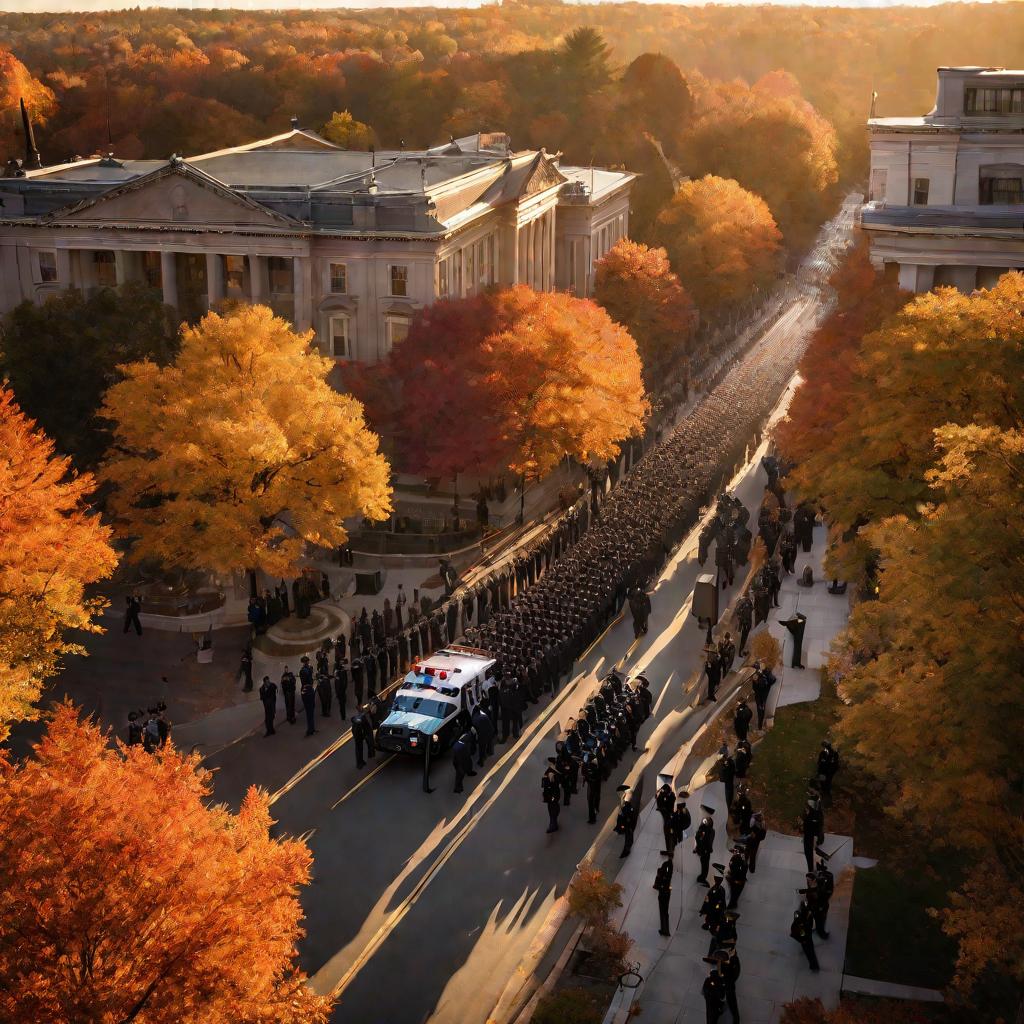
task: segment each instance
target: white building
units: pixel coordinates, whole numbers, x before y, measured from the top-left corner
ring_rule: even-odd
[[[872,117],[869,121],[871,164],[868,201],[862,210],[862,225],[870,235],[872,261],[877,265],[898,264],[900,284],[908,290],[925,291],[937,285],[953,285],[964,291],[990,286],[1009,269],[1024,269],[1024,71],[974,67],[939,68],[936,104],[932,112],[920,117]]]
[[[376,362],[403,338],[414,312],[442,296],[469,296],[488,286],[524,283],[539,290],[567,289],[589,295],[593,262],[628,231],[630,173],[560,166],[558,158],[541,151],[512,152],[505,134],[477,135],[423,151],[346,151],[294,125],[290,132],[246,145],[188,158],[141,160],[93,159],[23,172],[12,165],[0,180],[0,313],[27,299],[38,301],[61,289],[112,286],[134,279],[148,282],[190,322],[226,298],[267,303],[301,330],[314,329],[323,351],[339,358]]]

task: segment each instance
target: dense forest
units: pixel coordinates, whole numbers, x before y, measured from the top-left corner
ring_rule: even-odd
[[[657,121],[697,116],[723,104],[722,90],[743,89],[779,69],[792,74],[797,90],[836,129],[841,177],[852,182],[864,174],[866,149],[863,125],[874,89],[881,114],[926,112],[933,101],[937,65],[1019,63],[1024,47],[1024,19],[1017,4],[953,4],[927,8],[845,9],[512,2],[483,8],[304,12],[142,11],[73,15],[0,15],[0,101],[5,123],[0,133],[0,156],[20,147],[14,135],[16,94],[26,94],[41,121],[40,147],[50,161],[110,148],[123,157],[196,153],[286,128],[292,115],[311,128],[327,122],[335,111],[349,111],[385,144],[418,146],[483,129],[508,130],[517,146],[544,145],[576,161],[625,162],[632,154],[618,134],[637,118],[670,150]],[[637,96],[625,97],[622,73],[637,56],[661,52],[681,69],[697,106],[692,111],[656,68]],[[610,46],[606,59],[585,47],[566,52],[563,41],[579,26],[595,28]],[[760,160],[774,163],[770,148]]]

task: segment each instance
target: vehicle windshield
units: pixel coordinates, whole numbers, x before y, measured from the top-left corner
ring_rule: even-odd
[[[412,712],[434,718],[443,719],[455,712],[455,706],[449,703],[423,696],[415,696],[407,694],[397,694],[394,700],[393,711]]]

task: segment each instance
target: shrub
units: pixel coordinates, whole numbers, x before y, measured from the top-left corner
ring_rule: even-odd
[[[592,993],[582,988],[570,988],[549,993],[540,1000],[532,1018],[532,1024],[599,1024],[603,1019],[606,1009],[602,1001]]]

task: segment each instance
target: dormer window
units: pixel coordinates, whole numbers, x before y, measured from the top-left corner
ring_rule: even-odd
[[[1024,84],[1009,87],[993,88],[967,87],[964,91],[964,113],[970,115],[1005,114],[1015,114],[1024,113]]]

